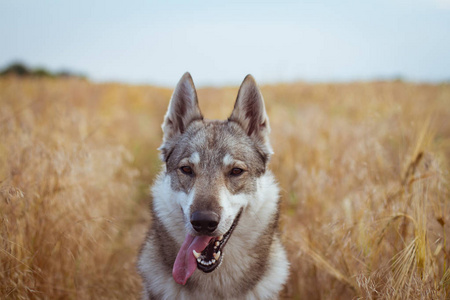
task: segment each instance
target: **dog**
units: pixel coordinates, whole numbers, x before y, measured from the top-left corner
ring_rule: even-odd
[[[152,224],[140,252],[138,260],[138,270],[143,280],[143,299],[276,299],[288,277],[289,265],[284,247],[281,242],[278,228],[279,210],[279,190],[273,175],[267,168],[272,149],[269,140],[270,127],[262,95],[253,77],[247,74],[240,87],[233,111],[226,121],[204,119],[198,105],[196,89],[190,74],[185,73],[176,86],[162,125],[163,141],[159,149],[164,165],[152,188]]]

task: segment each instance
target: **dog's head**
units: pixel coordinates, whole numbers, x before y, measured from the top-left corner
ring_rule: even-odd
[[[223,249],[239,220],[241,213],[249,203],[256,190],[257,179],[265,173],[267,163],[272,152],[268,137],[270,131],[269,122],[265,110],[263,97],[253,77],[249,74],[241,85],[232,113],[226,121],[210,121],[203,118],[199,108],[195,86],[189,73],[185,73],[176,87],[171,99],[162,127],[164,134],[163,143],[160,148],[162,158],[166,165],[166,176],[170,177],[172,190],[177,191],[177,201],[183,213],[186,233],[186,237],[175,262],[173,273],[175,280],[184,285],[197,267],[204,272],[212,272],[221,262]]]

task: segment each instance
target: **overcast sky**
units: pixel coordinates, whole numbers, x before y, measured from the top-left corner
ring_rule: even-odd
[[[308,81],[344,81],[402,77],[413,81],[450,81],[450,0],[286,1],[202,1],[196,0],[174,1],[105,1],[85,0],[71,1],[39,0],[1,0],[0,5],[0,68],[13,61],[22,61],[34,67],[42,66],[54,71],[65,69],[83,73],[94,81],[119,81],[133,83],[146,83],[173,86],[185,71],[190,71],[197,85],[212,85],[239,84],[247,73],[252,73],[260,83],[301,80]]]

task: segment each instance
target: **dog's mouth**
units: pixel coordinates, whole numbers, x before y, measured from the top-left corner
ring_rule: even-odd
[[[224,235],[218,237],[204,236],[192,236],[187,234],[174,263],[172,275],[177,283],[184,285],[197,268],[206,273],[214,271],[223,261],[223,250],[236,226],[240,218],[242,211],[242,207],[230,228]]]
[[[193,254],[197,260],[197,268],[203,272],[208,273],[214,271],[221,263],[223,259],[223,249],[235,228],[239,220],[241,215],[242,209],[241,209],[232,224],[230,228],[224,235],[217,237],[212,238],[209,243],[203,251],[199,253],[193,250]]]

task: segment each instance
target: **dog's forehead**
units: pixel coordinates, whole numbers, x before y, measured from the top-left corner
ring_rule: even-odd
[[[240,127],[240,126],[233,122],[213,120],[211,121],[201,121],[191,125],[186,131],[183,137],[178,144],[178,160],[185,158],[190,158],[190,162],[206,166],[210,168],[216,165],[222,165],[225,156],[240,160],[247,160],[256,155],[254,151],[254,147],[250,139]]]
[[[190,150],[194,153],[198,153],[199,155],[200,161],[207,160],[211,162],[216,162],[226,155],[239,156],[244,156],[248,155],[252,148],[250,140],[241,128],[232,122],[222,121],[205,121],[197,125],[200,127],[193,131],[190,137]]]

